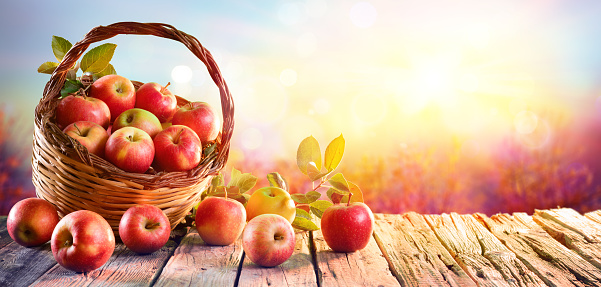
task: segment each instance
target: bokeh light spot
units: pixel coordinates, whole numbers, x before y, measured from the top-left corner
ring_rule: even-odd
[[[173,68],[171,74],[172,80],[177,83],[189,83],[193,76],[193,72],[190,67],[189,67],[185,65],[180,65]]]
[[[538,118],[536,114],[530,111],[520,111],[514,118],[514,126],[516,130],[520,134],[530,134],[537,128],[538,122]]]
[[[374,24],[378,16],[377,11],[371,3],[367,2],[358,2],[352,6],[350,11],[349,16],[351,20],[354,25],[360,28],[368,28]]]
[[[280,74],[280,81],[284,86],[288,87],[292,86],[296,83],[297,79],[297,75],[296,71],[288,68],[283,70],[282,71]]]

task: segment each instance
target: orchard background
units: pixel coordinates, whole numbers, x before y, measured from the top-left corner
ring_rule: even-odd
[[[268,185],[265,175],[275,170],[288,180],[292,192],[308,192],[312,187],[295,165],[296,149],[301,140],[312,134],[323,145],[343,133],[346,140],[345,158],[338,170],[362,188],[365,200],[374,212],[464,213],[531,212],[535,209],[570,207],[582,212],[601,208],[601,26],[601,2],[592,0],[515,1],[511,0],[475,1],[382,1],[307,0],[303,1],[74,1],[6,1],[0,13],[0,212],[6,215],[15,201],[35,195],[30,168],[34,111],[49,75],[35,73],[39,64],[54,59],[50,45],[53,34],[75,43],[95,26],[127,21],[168,23],[200,40],[213,53],[233,94],[236,109],[234,137],[227,172],[233,167],[260,177],[257,187]],[[108,41],[118,45],[112,62],[118,74],[139,81],[171,82],[171,91],[193,101],[205,101],[220,110],[218,93],[201,63],[179,43],[154,37],[120,35]]]

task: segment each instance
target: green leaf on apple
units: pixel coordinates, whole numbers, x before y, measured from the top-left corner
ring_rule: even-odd
[[[297,194],[291,194],[291,198],[297,203],[302,203],[300,204],[307,203],[308,203],[308,200],[305,194],[299,193],[295,193]]]
[[[333,205],[333,203],[329,201],[323,200],[318,200],[310,204],[310,209],[314,215],[315,214],[317,217],[321,218],[323,214],[324,211],[329,207]]]
[[[109,63],[104,70],[100,71],[100,72],[93,75],[94,79],[95,80],[100,78],[106,75],[117,74],[115,69],[112,64]]]
[[[67,79],[60,93],[61,93],[61,98],[63,98],[71,94],[75,93],[84,87],[82,83],[80,81]]]
[[[52,62],[46,62],[41,65],[40,66],[37,71],[38,71],[38,73],[52,74],[55,70],[59,64],[60,63]]]
[[[344,177],[342,173],[337,173],[337,174],[331,177],[328,181],[335,189],[348,192],[350,191],[348,182],[347,181]]]
[[[62,61],[66,53],[71,49],[72,45],[69,41],[61,37],[57,36],[53,36],[52,39],[52,50],[58,62]]]
[[[296,208],[296,217],[300,217],[311,220],[311,214],[306,211],[302,209],[298,208]]]
[[[325,153],[324,165],[326,169],[330,172],[334,170],[339,164],[343,156],[345,147],[345,141],[342,134],[333,140],[327,147]]]
[[[319,230],[319,227],[314,223],[310,220],[306,218],[297,216],[292,223],[292,226],[297,229],[305,231],[314,231]]]
[[[350,192],[352,195],[350,199],[350,202],[364,202],[363,195],[363,194],[360,188],[355,184],[351,182],[349,182]],[[343,196],[340,200],[341,203],[345,203],[348,202],[348,194]]]
[[[310,162],[314,162],[317,170],[321,170],[321,163],[322,161],[321,156],[321,152],[318,141],[312,136],[309,136],[302,141],[299,146],[297,152],[297,164],[300,170],[303,174],[307,174],[307,166]]]
[[[98,73],[104,70],[108,65],[113,56],[116,46],[115,44],[107,43],[94,48],[89,51],[82,57],[81,64],[81,68],[83,72]]]
[[[267,174],[267,178],[270,185],[271,186],[278,187],[288,191],[288,187],[285,179],[277,172],[274,172]]]
[[[308,192],[305,195],[307,199],[307,203],[312,203],[316,201],[321,197],[321,193],[313,190]]]

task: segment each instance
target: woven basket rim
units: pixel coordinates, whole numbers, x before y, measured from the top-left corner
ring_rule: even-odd
[[[44,139],[63,154],[65,158],[78,158],[87,165],[91,166],[99,177],[116,179],[128,181],[144,186],[144,189],[157,189],[165,187],[183,187],[191,185],[202,180],[209,175],[214,175],[225,166],[229,153],[229,148],[234,126],[234,105],[232,97],[227,85],[211,53],[194,37],[181,31],[170,25],[161,23],[120,22],[105,26],[98,26],[92,29],[66,53],[64,57],[45,86],[43,95],[35,110],[35,133],[41,133]],[[131,173],[126,172],[117,167],[106,160],[88,152],[86,148],[65,134],[56,124],[54,120],[56,106],[58,105],[61,90],[64,84],[68,70],[73,66],[91,44],[108,39],[120,34],[129,35],[149,35],[174,40],[182,43],[203,63],[220,92],[222,115],[222,129],[215,143],[217,147],[208,155],[204,156],[199,165],[191,170],[186,172]],[[189,101],[177,96],[179,107]],[[140,85],[140,82],[132,81]]]

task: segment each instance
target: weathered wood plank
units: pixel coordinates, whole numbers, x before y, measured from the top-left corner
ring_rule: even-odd
[[[309,236],[308,232],[302,232],[298,231],[296,234],[296,243],[295,250],[291,257],[285,262],[273,268],[267,268],[259,266],[253,263],[245,256],[239,280],[239,286],[317,286],[316,276],[309,248]]]
[[[415,212],[411,212],[403,215],[376,214],[375,239],[391,266],[392,272],[403,286],[476,286],[475,282],[469,277],[440,242],[423,217]]]
[[[236,278],[238,265],[241,263],[242,252],[241,239],[229,246],[210,246],[203,242],[195,228],[191,228],[189,233],[185,236],[176,250],[165,266],[155,286],[233,286]]]
[[[0,249],[12,242],[13,242],[12,238],[9,236],[7,228],[7,216],[0,216]]]
[[[77,273],[66,269],[61,266],[57,265],[39,278],[31,285],[36,286],[114,286],[151,286],[161,270],[173,253],[178,244],[170,239],[161,249],[150,254],[142,255],[133,252],[120,243],[116,245],[115,250],[108,262],[98,269],[87,273]]]
[[[322,235],[321,230],[313,231],[313,241],[315,248],[316,260],[318,268],[318,276],[320,286],[401,286],[390,270],[389,266],[373,237],[364,249],[351,253],[338,253],[334,252],[329,248]]]
[[[554,239],[537,224],[526,213],[517,213],[513,215],[505,214],[497,214],[490,218],[483,214],[476,214],[475,217],[486,225],[488,229],[518,257],[525,265],[542,279],[548,286],[600,286],[601,271],[583,259],[577,254]]]
[[[596,222],[601,224],[601,210],[596,210],[598,211],[589,212],[585,214],[586,217]]]
[[[545,286],[542,280],[531,271],[491,233],[471,215],[461,215],[453,213],[438,215],[425,215],[426,220],[439,239],[451,254],[469,275],[475,281],[481,286]]]
[[[537,223],[548,233],[555,239],[569,248],[573,250],[586,260],[598,268],[601,268],[601,225],[590,219],[581,215],[573,209],[565,208],[560,209],[544,210],[537,210],[532,218]]]
[[[23,247],[15,242],[11,242],[5,246],[0,251],[0,286],[28,286],[48,270],[57,264],[53,256],[49,242],[43,245],[38,247],[27,248]]]

